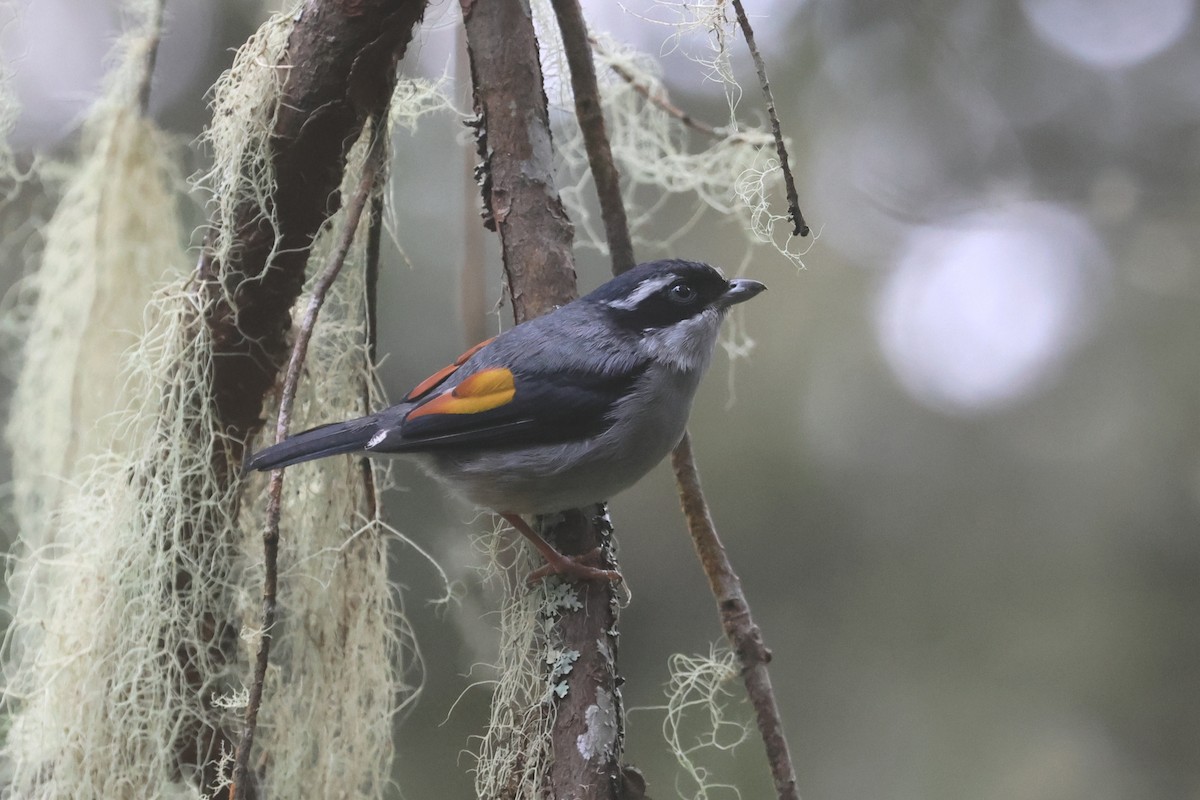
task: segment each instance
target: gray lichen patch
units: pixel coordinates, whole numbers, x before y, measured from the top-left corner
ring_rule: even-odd
[[[587,708],[585,713],[586,731],[577,737],[577,746],[580,753],[586,760],[603,759],[607,758],[612,754],[618,735],[617,707],[612,694],[600,688],[597,692],[596,702]]]

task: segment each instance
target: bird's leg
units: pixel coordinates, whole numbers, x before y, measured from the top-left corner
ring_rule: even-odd
[[[565,555],[556,549],[540,535],[519,515],[501,512],[500,516],[530,541],[546,561],[545,565],[532,572],[527,578],[528,584],[552,574],[564,575],[587,581],[599,581],[604,580],[616,582],[624,579],[618,570],[603,569],[588,565],[585,561],[595,559],[599,554],[599,548],[581,556],[574,557]]]

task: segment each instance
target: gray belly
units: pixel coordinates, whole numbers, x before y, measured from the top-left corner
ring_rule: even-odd
[[[699,377],[674,372],[645,382],[628,401],[639,413],[618,413],[619,421],[601,435],[588,440],[566,444],[552,444],[477,453],[431,454],[422,459],[428,471],[470,502],[497,511],[522,514],[551,513],[607,500],[635,483],[666,456],[682,436]]]

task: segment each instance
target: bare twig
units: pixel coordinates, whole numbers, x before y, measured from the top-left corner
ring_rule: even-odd
[[[329,289],[340,272],[353,241],[365,207],[372,196],[381,169],[384,137],[372,125],[370,149],[363,165],[359,183],[346,208],[341,234],[314,286],[305,315],[298,328],[283,386],[276,428],[276,442],[282,442],[288,435],[297,388],[315,325]],[[245,724],[236,754],[230,800],[236,800],[237,787],[245,783],[261,702],[277,608],[278,549],[284,468],[272,471],[268,492],[267,518],[263,536],[264,554],[264,580],[262,604],[262,629],[245,716]]]
[[[808,236],[809,230],[799,206],[798,195],[789,165],[788,156],[776,110],[776,106],[766,73],[765,63],[755,43],[753,31],[743,6],[741,0],[732,0],[737,18],[756,66],[761,88],[765,98],[787,194],[789,213],[794,225],[793,235]]]
[[[373,368],[377,362],[378,288],[379,266],[383,225],[383,196],[375,193],[371,200],[365,270],[365,330],[364,334],[367,353],[368,366]]]
[[[570,72],[576,115],[582,132],[592,174],[599,198],[614,274],[625,272],[635,265],[633,248],[620,191],[619,176],[612,154],[606,130],[589,39],[579,0],[551,0],[559,27]]]
[[[667,96],[665,90],[653,91],[622,65],[610,62],[609,67],[634,90],[648,101],[670,116],[676,119],[686,127],[713,138],[725,138],[729,135],[725,130],[693,117],[690,113],[673,104]],[[594,49],[601,50],[603,45],[594,37],[589,37],[589,42]]]
[[[777,794],[780,800],[799,800],[794,770],[767,668],[771,655],[764,643],[760,630],[754,622],[739,579],[718,536],[701,488],[699,476],[694,460],[689,435],[685,435],[672,454],[672,462],[689,531],[716,600],[723,629],[740,663],[748,695],[755,710],[758,727],[764,743]]]
[[[365,373],[362,384],[363,413],[371,412],[372,381],[377,363],[378,282],[383,224],[383,197],[381,193],[373,193],[371,201],[368,236],[365,258],[364,280],[365,284]],[[375,475],[369,458],[363,457],[360,462],[364,493],[365,512],[367,520],[375,520],[378,515],[378,496]]]

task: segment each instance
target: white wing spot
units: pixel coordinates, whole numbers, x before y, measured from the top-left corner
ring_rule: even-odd
[[[365,449],[371,449],[382,443],[387,438],[389,431],[386,429],[382,429],[376,433],[368,442]]]

